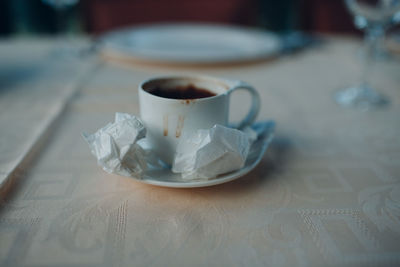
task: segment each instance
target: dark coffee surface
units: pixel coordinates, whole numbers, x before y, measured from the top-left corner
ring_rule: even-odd
[[[196,86],[190,84],[190,85],[186,86],[170,88],[165,88],[157,87],[153,88],[150,90],[148,90],[148,92],[154,95],[165,98],[176,99],[196,99],[210,97],[215,96],[216,94],[206,89],[200,88],[194,87]]]

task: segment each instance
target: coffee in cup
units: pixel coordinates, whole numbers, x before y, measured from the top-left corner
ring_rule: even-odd
[[[198,88],[193,85],[194,84],[190,84],[186,86],[181,86],[170,88],[156,87],[152,88],[148,91],[149,93],[160,97],[174,99],[196,99],[210,97],[217,95],[215,93],[203,88]]]

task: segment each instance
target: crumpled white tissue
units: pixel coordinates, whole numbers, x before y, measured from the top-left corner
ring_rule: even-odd
[[[256,124],[241,131],[235,129],[217,125],[209,129],[203,129],[190,134],[184,132],[178,145],[172,168],[172,172],[181,174],[182,179],[186,181],[197,180],[206,180],[217,177],[218,175],[242,168],[245,164],[252,143],[265,134],[272,136],[274,122],[266,122]],[[145,136],[146,130],[142,122],[135,116],[123,113],[116,113],[114,122],[109,124],[92,134],[82,134],[89,145],[92,153],[97,159],[98,164],[107,172],[130,177],[141,178],[148,171],[156,169],[170,169],[155,153]]]
[[[93,134],[82,134],[89,145],[92,153],[97,159],[98,164],[106,171],[110,173],[120,174],[125,176],[138,175],[142,174],[147,168],[147,162],[151,152],[146,145],[145,140],[140,143],[138,141],[144,138],[146,134],[146,130],[142,122],[137,117],[124,113],[116,113],[114,123],[110,123]]]
[[[210,129],[199,130],[189,135],[184,133],[178,145],[173,164],[172,171],[176,173],[182,173],[182,180],[205,179],[215,178],[218,175],[239,169],[244,166],[252,142],[257,138],[257,134],[249,128],[245,132],[219,125],[216,125]]]

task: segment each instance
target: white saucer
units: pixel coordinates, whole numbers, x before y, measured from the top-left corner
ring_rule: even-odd
[[[116,31],[106,34],[102,39],[102,52],[107,56],[124,59],[128,59],[158,63],[195,64],[204,64],[238,62],[242,61],[257,60],[261,58],[267,58],[275,55],[280,51],[281,45],[280,39],[274,33],[241,27],[190,23],[192,24],[156,24],[130,28]]]
[[[274,124],[272,121],[269,125],[263,124],[263,132],[255,142],[251,146],[249,154],[244,167],[238,170],[220,175],[216,178],[208,180],[197,180],[186,181],[182,179],[180,174],[171,173],[173,172],[169,169],[155,170],[148,171],[140,178],[130,177],[140,182],[164,187],[181,188],[190,188],[211,186],[228,182],[241,177],[253,170],[261,160],[264,154],[273,138]]]

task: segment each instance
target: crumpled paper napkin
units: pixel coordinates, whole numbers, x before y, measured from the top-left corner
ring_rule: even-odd
[[[220,174],[225,173],[239,169],[244,166],[251,144],[254,139],[255,132],[248,128],[245,132],[219,125],[216,125],[210,129],[201,129],[190,135],[183,134],[182,138],[178,145],[173,164],[172,171],[176,173],[182,173],[182,180],[203,179],[207,179],[215,177]]]
[[[98,164],[106,171],[110,173],[114,173],[126,176],[137,175],[141,174],[147,169],[146,156],[146,150],[141,147],[137,142],[146,136],[146,130],[142,122],[137,117],[123,113],[116,113],[114,123],[110,123],[93,134],[89,134],[83,133],[83,136],[89,145],[92,153],[97,159]]]
[[[183,180],[207,180],[222,174],[242,168],[245,164],[252,143],[262,134],[273,130],[274,122],[268,122],[254,125],[253,129],[249,127],[242,131],[220,125],[216,125],[209,129],[202,129],[190,134],[183,133],[179,142],[173,163],[172,172],[181,173]],[[146,138],[146,130],[140,119],[132,115],[124,113],[116,113],[114,122],[109,124],[92,134],[83,133],[83,137],[88,143],[92,153],[97,159],[98,165],[108,172],[130,177],[140,178],[148,169],[164,169],[169,167],[161,161],[153,151]]]

